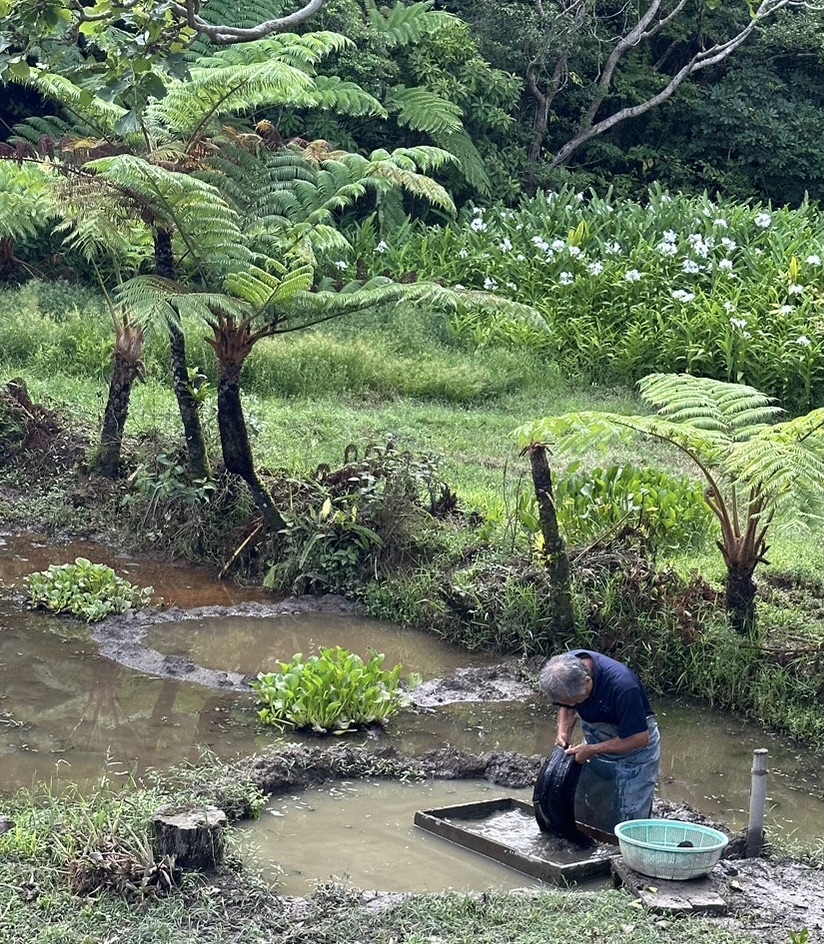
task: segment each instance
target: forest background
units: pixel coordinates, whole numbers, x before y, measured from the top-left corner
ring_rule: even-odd
[[[219,561],[226,571],[286,592],[337,590],[362,599],[374,614],[429,627],[470,647],[541,653],[575,641],[629,653],[649,683],[705,697],[813,741],[821,727],[820,545],[808,540],[819,508],[803,488],[785,508],[790,483],[818,482],[804,448],[817,441],[822,387],[821,71],[824,30],[820,9],[788,0],[748,3],[400,3],[387,7],[341,0],[307,6],[134,3],[4,0],[1,223],[4,279],[3,374],[23,380],[6,393],[5,452],[17,483],[35,401],[70,413],[75,444],[29,468],[33,481],[7,514],[69,528],[116,523],[135,541],[191,558]],[[648,416],[633,385],[654,373],[688,375],[738,387],[729,443],[757,435],[780,402],[794,453],[751,441],[782,500],[767,514],[761,492],[743,501],[744,468],[710,456],[731,489],[726,499],[706,497],[704,443],[671,434],[598,452],[595,435],[565,451],[558,414],[582,416],[592,432],[605,415]],[[534,447],[538,430],[551,446],[558,535],[572,558],[572,584],[562,621],[542,508],[518,449]],[[749,555],[743,575],[714,547],[728,506],[738,529],[739,503]],[[725,610],[745,613],[730,629]]]

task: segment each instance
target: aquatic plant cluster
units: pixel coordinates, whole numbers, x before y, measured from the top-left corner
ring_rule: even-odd
[[[153,587],[138,588],[120,576],[109,566],[78,557],[73,563],[50,566],[47,570],[28,575],[24,581],[29,605],[34,608],[44,608],[56,613],[66,613],[94,623],[108,616],[151,604]]]
[[[750,385],[780,399],[790,411],[808,411],[824,394],[824,237],[820,210],[806,202],[795,209],[747,205],[701,196],[673,195],[653,186],[644,204],[563,189],[524,200],[518,209],[473,207],[448,227],[407,226],[373,246],[372,269],[399,278],[438,279],[450,285],[491,292],[534,306],[542,318],[531,323],[475,311],[455,316],[455,331],[480,346],[496,341],[539,350],[558,359],[572,376],[583,376],[592,382],[632,384],[650,371],[683,372]]]

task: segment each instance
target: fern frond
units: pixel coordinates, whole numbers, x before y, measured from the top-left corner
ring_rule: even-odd
[[[373,0],[369,0],[366,9],[370,25],[374,31],[380,34],[387,46],[403,46],[417,44],[435,29],[442,25],[444,16],[432,10],[432,0],[424,0],[410,4],[398,2],[392,7],[378,9]]]
[[[748,386],[723,382],[685,374],[653,374],[640,381],[639,388],[642,398],[657,407],[660,415],[669,417],[673,421],[721,433],[733,441],[744,441],[755,435],[784,410],[773,405],[774,399]]]
[[[820,510],[824,493],[824,409],[820,408],[802,416],[763,429],[749,441],[735,444],[731,449],[727,464],[729,474],[747,485],[758,493],[778,502],[791,493],[803,493],[807,510],[816,507]]]
[[[384,117],[388,116],[386,110],[380,102],[355,83],[343,80],[336,76],[316,76],[314,89],[315,107],[327,111],[354,116]]]
[[[460,131],[462,127],[462,111],[460,106],[425,88],[408,88],[402,85],[395,85],[388,89],[385,96],[387,110],[392,113],[396,113],[396,119],[400,125],[431,134],[441,134]]]
[[[461,129],[457,131],[432,134],[436,143],[456,158],[463,176],[470,185],[480,193],[484,195],[489,195],[491,191],[491,183],[486,171],[483,158],[472,140],[465,130]]]
[[[306,263],[287,270],[283,269],[280,275],[275,275],[257,266],[251,266],[247,269],[230,274],[225,281],[225,287],[228,292],[248,303],[256,310],[261,312],[266,308],[286,302],[299,292],[308,292],[314,280],[314,268]]]
[[[46,169],[36,165],[20,165],[9,160],[0,160],[0,237],[15,240],[36,236],[47,223],[53,212],[49,194],[53,179],[52,174]]]
[[[242,265],[252,259],[242,234],[238,214],[224,199],[216,187],[193,176],[159,167],[131,154],[91,161],[87,167],[141,207],[143,219],[152,224],[158,224],[173,228],[185,243],[192,263],[218,270],[228,265]]]
[[[124,136],[116,132],[117,125],[127,113],[126,109],[112,102],[107,101],[74,84],[70,79],[57,72],[33,72],[24,84],[32,86],[45,98],[60,105],[74,120],[75,127],[79,127],[82,132],[91,133],[99,137],[111,140]]]

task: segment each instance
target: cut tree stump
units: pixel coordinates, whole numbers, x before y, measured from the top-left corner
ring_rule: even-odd
[[[224,827],[226,823],[226,813],[215,807],[206,807],[158,811],[152,818],[155,853],[158,857],[169,856],[174,858],[176,866],[183,869],[205,871],[214,870],[222,864],[225,850]]]

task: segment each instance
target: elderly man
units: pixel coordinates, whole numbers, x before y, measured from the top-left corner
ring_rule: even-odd
[[[625,665],[600,653],[587,650],[574,650],[550,659],[540,672],[539,687],[558,708],[556,743],[580,764],[592,762],[598,776],[615,782],[615,822],[649,817],[660,764],[660,745],[658,727],[647,696],[637,676]],[[585,741],[572,747],[571,742],[576,721],[580,721]]]

